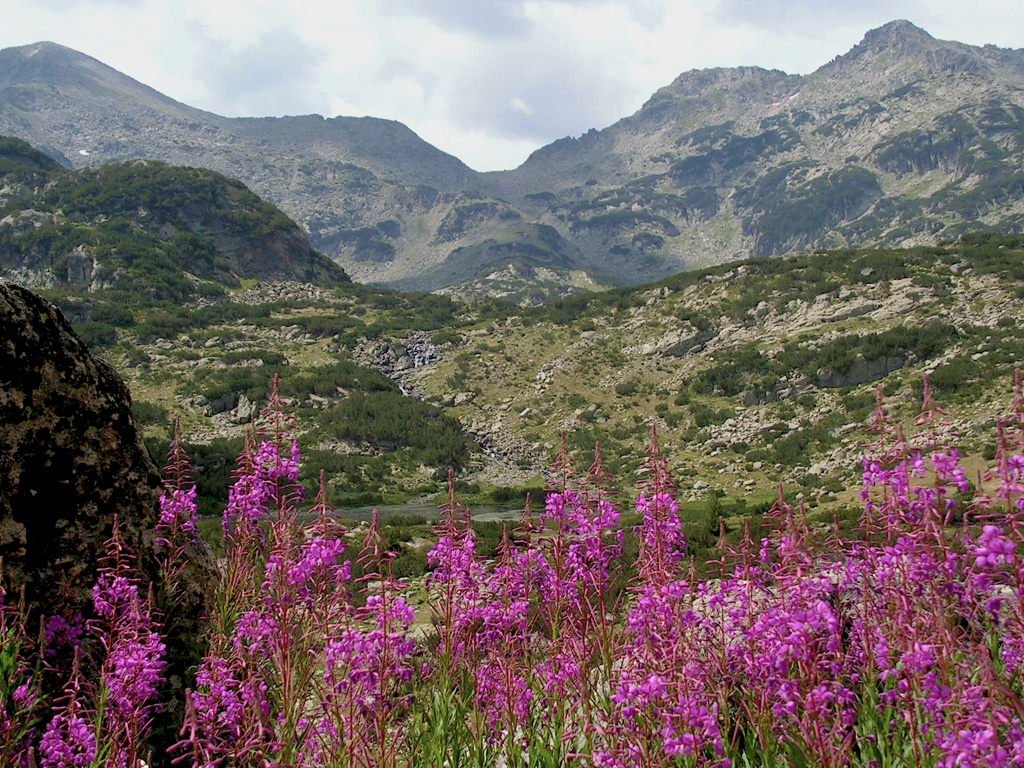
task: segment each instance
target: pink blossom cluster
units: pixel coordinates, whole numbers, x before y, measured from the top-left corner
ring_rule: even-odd
[[[69,623],[62,617],[49,617],[43,643],[71,644],[74,659],[65,684],[37,746],[41,767],[101,765],[136,768],[149,753],[148,741],[165,668],[165,646],[152,613],[152,598],[136,575],[133,554],[123,545],[116,520],[92,595],[93,616],[83,629],[78,620]],[[25,686],[14,693],[31,712],[36,696]]]
[[[862,496],[866,506],[857,536],[846,542],[833,531],[814,530],[801,507],[794,508],[780,496],[768,517],[775,529],[758,543],[746,536],[735,549],[721,539],[718,579],[697,579],[688,571],[678,505],[655,442],[648,458],[646,482],[637,500],[636,554],[627,591],[613,594],[622,531],[616,531],[614,507],[590,474],[577,485],[564,455],[555,468],[560,484],[547,496],[541,527],[523,523],[493,563],[481,562],[472,545],[472,529],[449,513],[434,551],[433,598],[441,638],[438,684],[466,701],[464,742],[448,746],[447,760],[496,758],[510,765],[530,765],[537,754],[556,754],[560,765],[636,766],[783,764],[835,766],[896,764],[910,757],[915,764],[1023,766],[1024,569],[1018,561],[1024,526],[1019,483],[1024,433],[1002,440],[991,495],[970,485],[955,448],[917,446],[891,430],[864,463]]]
[[[390,574],[390,561],[375,518],[365,538],[357,563],[361,576],[354,580],[354,568],[327,499],[322,476],[311,524],[300,521],[299,453],[276,381],[270,402],[240,458],[223,520],[227,550],[214,599],[217,609],[210,626],[210,649],[200,665],[189,698],[181,740],[174,749],[179,759],[198,765],[265,764],[287,766],[354,765],[395,765],[399,751],[395,723],[404,711],[416,669],[413,660],[415,648],[408,634],[414,617]]]

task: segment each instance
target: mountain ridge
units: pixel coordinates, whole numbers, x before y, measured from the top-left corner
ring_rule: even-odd
[[[20,140],[0,137],[0,188],[12,194],[0,196],[0,275],[33,288],[52,288],[90,293],[115,290],[144,303],[153,299],[183,301],[199,296],[217,296],[247,280],[292,279],[329,287],[350,281],[342,268],[311,248],[305,235],[291,219],[255,195],[241,183],[205,169],[172,167],[156,161],[137,160],[72,170],[45,163],[42,155]]]
[[[287,212],[309,233],[311,243],[363,282],[417,287],[418,276],[444,274],[447,284],[433,288],[479,295],[500,282],[501,296],[528,303],[580,291],[580,269],[594,286],[646,282],[683,269],[751,256],[776,255],[806,248],[919,245],[977,230],[1015,231],[1024,224],[1024,203],[1015,178],[1024,171],[1024,51],[939,40],[902,19],[870,31],[852,49],[806,76],[755,67],[690,70],[653,94],[638,111],[603,129],[563,138],[538,149],[515,170],[480,173],[426,143],[401,123],[373,118],[322,117],[226,118],[184,106],[71,49],[41,44],[0,52],[0,131],[24,138],[74,166],[139,155],[178,165],[200,165],[236,177]],[[514,256],[481,262],[473,266],[465,257],[489,242],[512,238],[521,223],[555,228],[579,259],[560,263],[541,295],[529,279],[507,281]],[[35,63],[9,64],[30,49]],[[102,94],[86,92],[96,82],[111,84]],[[52,68],[75,70],[57,77]],[[454,234],[447,222],[463,222]]]

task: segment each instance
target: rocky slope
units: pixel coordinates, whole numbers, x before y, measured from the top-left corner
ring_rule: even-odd
[[[976,229],[1018,230],[1023,210],[1020,177],[1024,155],[1024,52],[974,47],[934,39],[908,22],[895,22],[871,32],[849,52],[804,78],[755,68],[688,72],[655,94],[640,111],[605,130],[561,141],[537,151],[521,168],[501,178],[505,188],[546,203],[542,216],[560,219],[579,234],[576,243],[602,266],[630,270],[634,279],[668,269],[738,257],[771,255],[817,246],[924,243]]]
[[[357,279],[420,289],[449,289],[461,296],[500,295],[523,304],[608,284],[648,281],[685,268],[740,258],[795,252],[814,247],[921,244],[979,229],[1018,231],[1024,221],[1024,52],[936,40],[908,22],[895,22],[870,32],[855,48],[805,77],[751,67],[686,72],[656,94],[636,113],[605,129],[559,140],[539,150],[515,171],[479,174],[426,144],[401,124],[367,118],[223,118],[176,103],[88,57],[48,43],[0,51],[0,132],[28,139],[74,166],[137,157],[208,167],[240,179],[304,226],[314,246],[338,261]]]
[[[169,415],[179,413],[210,480],[228,467],[254,409],[265,398],[271,375],[278,374],[297,414],[308,482],[323,467],[336,502],[343,505],[418,500],[440,491],[447,466],[484,501],[514,498],[516,488],[541,486],[563,432],[577,466],[588,466],[595,442],[600,442],[606,463],[625,491],[640,463],[653,421],[686,500],[700,502],[720,492],[730,504],[758,504],[772,498],[779,484],[823,514],[855,508],[862,446],[875,438],[869,431],[879,387],[890,422],[914,433],[926,373],[942,415],[934,425],[933,438],[959,447],[972,471],[989,469],[995,421],[1013,412],[1013,371],[1024,357],[1020,335],[1024,245],[1020,238],[967,238],[963,243],[930,249],[826,252],[781,259],[755,259],[679,275],[656,284],[579,297],[512,313],[507,305],[460,306],[436,297],[319,289],[295,283],[234,290],[206,309],[183,306],[178,323],[156,323],[149,312],[118,333],[105,352],[130,381],[150,436],[164,436]]]
[[[311,250],[293,223],[239,185],[210,172],[139,161],[73,171],[51,169],[23,143],[8,142],[4,188],[31,188],[0,211],[0,267],[5,275],[34,278],[63,309],[83,337],[117,366],[136,394],[138,415],[158,456],[172,415],[179,415],[203,468],[208,512],[216,512],[242,436],[276,376],[297,413],[308,483],[323,468],[337,503],[350,505],[421,498],[440,491],[448,467],[487,490],[539,484],[563,430],[580,461],[598,440],[621,480],[635,471],[654,417],[693,498],[710,491],[766,495],[779,481],[827,504],[853,484],[877,385],[881,384],[901,420],[910,417],[925,372],[942,398],[971,405],[944,437],[983,456],[994,417],[1007,411],[1011,371],[1024,357],[1020,333],[1024,243],[1019,235],[967,235],[935,249],[818,252],[788,258],[758,258],[672,277],[654,285],[595,294],[528,309],[492,299],[467,306],[445,297],[368,288],[338,278],[339,268]],[[515,268],[539,274],[570,247],[553,227],[516,223],[517,240],[493,239],[492,249],[516,254]]]
[[[449,468],[466,465],[473,441],[436,407],[403,396],[399,386],[372,368],[358,364],[352,351],[360,341],[413,327],[427,333],[455,321],[455,305],[446,298],[428,295],[403,295],[352,284],[339,266],[314,250],[294,222],[234,180],[203,169],[170,167],[155,161],[136,160],[77,170],[64,170],[18,139],[0,139],[0,188],[10,193],[0,212],[0,278],[33,285],[61,306],[87,344],[115,362],[138,396],[135,413],[145,427],[155,456],[165,452],[171,415],[181,415],[188,439],[203,453],[207,482],[203,512],[217,512],[242,436],[263,403],[275,375],[285,393],[303,412],[302,431],[313,479],[317,468],[329,468],[339,501],[370,503],[382,499],[382,488],[406,497]]]
[[[1014,370],[1024,356],[1020,335],[1024,245],[1020,238],[968,238],[960,245],[937,249],[826,252],[786,259],[757,259],[673,277],[652,286],[569,300],[461,330],[459,342],[434,365],[400,374],[404,386],[442,404],[500,457],[482,472],[493,481],[524,480],[547,463],[564,432],[579,464],[585,466],[596,441],[615,476],[627,478],[638,468],[653,418],[686,498],[701,499],[713,491],[740,498],[767,499],[778,483],[825,509],[854,503],[863,444],[873,439],[868,431],[880,387],[888,417],[914,434],[926,374],[943,415],[934,425],[933,438],[957,445],[980,470],[991,453],[994,422],[1012,412]]]

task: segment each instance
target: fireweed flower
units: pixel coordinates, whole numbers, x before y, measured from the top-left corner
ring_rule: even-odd
[[[56,713],[47,728],[40,743],[41,765],[45,768],[66,768],[70,766],[90,766],[96,756],[96,739],[91,727],[91,721],[74,710]]]
[[[157,530],[161,533],[169,533],[176,528],[185,534],[192,535],[196,532],[196,501],[197,492],[194,486],[191,488],[183,490],[176,489],[165,492],[160,501],[160,515]]]
[[[1012,566],[1015,561],[1016,544],[1006,536],[1001,528],[995,525],[984,525],[973,552],[975,567],[980,570],[993,570],[1006,565]]]
[[[163,681],[162,675],[165,665],[163,659],[165,648],[158,633],[148,629],[148,620],[140,615],[127,615],[115,629],[115,639],[109,648],[103,683],[109,695],[109,703],[122,717],[134,716],[155,699],[159,687]]]
[[[387,705],[392,680],[399,683],[409,683],[414,673],[413,658],[414,644],[407,634],[413,620],[413,609],[397,596],[387,602],[378,595],[370,595],[359,613],[374,628],[346,630],[327,644],[325,655],[326,667],[323,677],[333,694],[355,702],[362,717],[374,714]]]
[[[339,537],[326,538],[331,528],[323,486],[314,509],[318,516],[311,537],[298,521],[296,505],[302,498],[297,478],[299,456],[275,381],[270,404],[260,417],[260,441],[250,436],[239,460],[224,517],[226,556],[216,599],[217,615],[208,653],[198,668],[195,690],[190,693],[183,739],[175,748],[198,764],[272,756],[289,765],[307,756],[317,735],[310,715],[321,702],[322,688],[317,683],[324,635],[334,627],[347,607],[348,565],[337,562],[344,550]]]
[[[619,513],[590,480],[577,482],[564,455],[555,469],[556,484],[545,500],[541,534],[530,520],[505,539],[495,562],[482,559],[467,513],[449,495],[429,558],[428,596],[437,622],[438,646],[416,647],[409,633],[413,611],[395,591],[385,552],[364,543],[363,607],[348,603],[349,577],[340,537],[324,527],[304,532],[295,515],[297,449],[275,416],[275,438],[249,444],[227,514],[247,547],[246,569],[190,696],[191,755],[197,764],[379,765],[418,764],[406,718],[438,752],[435,763],[525,765],[547,759],[562,765],[648,766],[806,763],[838,768],[850,764],[1024,765],[1020,677],[1024,660],[1020,502],[1024,459],[1001,448],[999,491],[964,500],[970,489],[956,451],[887,427],[879,413],[880,441],[862,461],[863,541],[849,543],[832,533],[822,547],[812,523],[780,497],[766,521],[771,533],[732,552],[723,542],[716,579],[685,574],[683,524],[661,456],[652,448],[638,502],[636,577],[621,590]],[[288,674],[303,680],[290,701],[284,694]],[[110,581],[110,602],[123,601],[124,585]],[[428,717],[437,701],[447,707],[438,721]],[[949,523],[961,509],[968,523],[958,529]],[[937,410],[931,403],[926,424],[934,427]],[[237,521],[251,520],[252,540]]]
[[[129,576],[124,573],[101,573],[92,591],[94,609],[99,616],[110,619],[114,618],[119,608],[126,605],[137,603],[139,599],[138,590],[138,584]]]
[[[229,743],[241,737],[244,708],[239,681],[235,679],[229,659],[222,657],[208,657],[199,668],[195,679],[197,690],[190,693],[190,701],[195,721],[194,725],[209,739],[220,737]]]
[[[356,758],[366,764],[383,767],[396,765],[400,749],[404,742],[399,723],[407,710],[409,689],[418,666],[413,659],[415,646],[408,633],[414,618],[414,610],[397,594],[398,586],[393,582],[390,562],[391,556],[379,531],[377,515],[374,511],[358,557],[365,574],[360,580],[365,585],[365,605],[354,610],[343,622],[338,637],[328,643],[324,653],[325,717],[321,718],[318,731],[341,734],[339,747],[346,761]]]
[[[97,617],[90,622],[90,630],[96,634],[104,653],[99,671],[98,715],[95,736],[100,739],[111,765],[134,765],[148,737],[158,692],[163,683],[165,646],[151,616],[151,592],[142,593],[138,579],[130,563],[131,555],[122,543],[115,518],[113,532],[92,593],[93,608]]]
[[[69,619],[59,614],[46,617],[44,624],[44,657],[53,664],[53,659],[63,652],[70,651],[73,656],[80,644],[84,631],[84,621],[82,615],[78,614]]]
[[[636,513],[641,516],[642,521],[636,532],[639,540],[639,554],[637,562],[637,568],[645,582],[652,583],[672,579],[676,574],[684,554],[685,545],[678,513],[678,505],[672,497],[665,493],[656,493],[650,497],[641,492],[636,503]]]
[[[86,708],[82,700],[84,693],[81,688],[82,683],[77,655],[70,676],[64,688],[62,699],[56,707],[39,743],[40,765],[44,768],[66,768],[70,766],[90,766],[97,757],[97,743],[93,712]]]
[[[159,501],[159,517],[156,528],[158,543],[167,548],[173,548],[181,544],[194,541],[196,534],[197,513],[196,500],[197,492],[192,477],[191,467],[180,433],[180,419],[175,417],[174,432],[168,452],[168,462],[165,468],[164,490]]]

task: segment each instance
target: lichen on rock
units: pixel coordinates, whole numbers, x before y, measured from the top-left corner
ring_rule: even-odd
[[[0,283],[0,536],[0,549],[7,581],[14,588],[24,584],[30,602],[46,602],[63,583],[81,596],[90,585],[116,514],[126,542],[141,555],[143,573],[154,566],[151,550],[161,478],[132,421],[130,391],[109,364],[91,354],[58,309],[28,290],[9,283]]]

